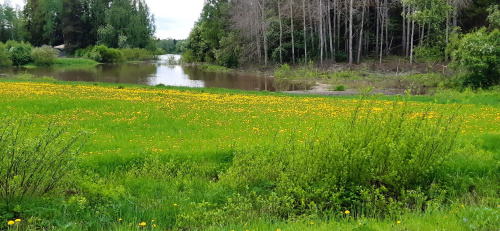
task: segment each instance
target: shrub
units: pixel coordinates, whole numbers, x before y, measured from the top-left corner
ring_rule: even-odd
[[[154,54],[151,52],[147,50],[138,48],[128,48],[124,49],[121,49],[122,54],[123,52],[124,58],[125,60],[130,61],[141,61],[152,60],[156,58]]]
[[[345,86],[343,85],[339,85],[335,87],[334,90],[335,91],[345,91]]]
[[[68,135],[68,127],[51,123],[44,128],[35,128],[31,122],[25,119],[16,120],[14,119],[4,119],[0,125],[0,200],[9,207],[9,203],[15,200],[21,200],[26,196],[37,196],[45,194],[59,187],[61,182],[65,179],[72,170],[75,156],[79,149],[78,145],[81,145],[82,134],[78,134],[73,136]]]
[[[18,66],[24,65],[27,64],[32,61],[31,56],[31,54],[32,46],[28,43],[13,41],[9,40],[6,44],[7,44],[7,49],[8,49],[11,56],[12,61],[13,65]]]
[[[50,66],[54,64],[57,59],[58,54],[59,54],[58,50],[55,49],[49,46],[43,45],[45,46],[34,48],[31,53],[31,56],[33,60],[37,66]]]
[[[108,63],[120,62],[124,60],[124,56],[122,52],[120,50],[112,48],[109,48],[103,45],[99,45],[101,46],[95,46],[92,51],[93,54],[95,52],[98,53],[102,58],[101,62]]]
[[[182,53],[181,62],[186,63],[194,63],[198,61],[196,58],[194,53],[193,50],[190,49],[186,50],[186,51]]]
[[[231,33],[227,36],[222,38],[220,42],[220,46],[221,48],[215,51],[216,64],[229,68],[235,67],[239,66],[239,60],[242,50],[239,44],[240,39],[235,33]]]
[[[375,192],[381,195],[372,203],[381,203],[382,205],[370,204],[387,210],[404,190],[430,187],[430,181],[427,177],[438,168],[448,159],[459,129],[455,116],[443,116],[444,111],[432,111],[432,105],[422,111],[411,105],[407,100],[393,102],[384,108],[376,108],[364,100],[360,100],[356,109],[351,112],[351,119],[338,125],[333,125],[325,136],[312,137],[303,141],[296,141],[293,135],[282,147],[267,146],[259,147],[252,150],[241,150],[235,154],[232,167],[220,178],[222,183],[236,190],[244,190],[248,188],[255,191],[269,190],[276,193],[281,198],[292,198],[297,213],[302,214],[313,208],[320,211],[327,211],[341,207],[349,208],[362,201],[369,203],[369,196]]]
[[[453,66],[464,69],[468,72],[465,76],[463,83],[463,85],[475,88],[486,88],[500,83],[500,69],[498,68],[500,65],[500,31],[497,29],[489,33],[485,28],[479,29],[479,31],[467,34],[458,42],[458,48],[453,53]]]
[[[11,59],[9,51],[7,50],[7,46],[4,44],[0,42],[0,67],[7,67],[12,65],[13,64]]]

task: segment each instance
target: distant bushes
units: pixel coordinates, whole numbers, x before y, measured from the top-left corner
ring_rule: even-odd
[[[31,52],[33,48],[29,43],[20,42],[9,40],[6,44],[6,49],[9,51],[11,60],[13,64],[13,65],[18,66],[24,65],[30,63],[32,60],[31,56]]]
[[[39,66],[50,66],[54,64],[56,62],[59,51],[49,46],[43,45],[45,46],[34,48],[31,53],[31,57],[36,65]]]
[[[156,59],[156,56],[151,52],[147,50],[138,48],[124,48],[126,49],[121,49],[122,54],[123,53],[125,60],[130,61],[143,61]]]
[[[0,67],[11,66],[13,64],[11,58],[10,54],[6,47],[6,45],[0,42]]]
[[[121,49],[109,48],[103,45],[97,46],[90,46],[84,49],[79,49],[75,51],[75,56],[85,58],[91,59],[98,62],[107,63],[114,63],[126,61],[139,61],[152,60],[156,58],[156,55],[152,52],[145,49],[135,48],[127,48]]]

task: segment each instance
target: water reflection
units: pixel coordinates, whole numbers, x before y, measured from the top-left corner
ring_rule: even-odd
[[[234,74],[223,72],[206,72],[195,67],[182,66],[176,65],[169,65],[168,58],[173,57],[176,61],[181,57],[177,55],[166,55],[161,57],[158,61],[134,63],[112,64],[103,64],[93,67],[81,68],[77,69],[71,68],[0,68],[0,75],[12,75],[26,73],[32,74],[39,77],[50,76],[63,81],[107,82],[112,83],[124,83],[154,85],[162,84],[172,86],[199,87],[210,87],[234,89],[249,90],[260,90],[275,91],[272,78],[261,77],[252,75]]]

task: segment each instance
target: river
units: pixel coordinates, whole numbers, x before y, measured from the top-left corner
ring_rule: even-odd
[[[38,77],[49,76],[58,80],[67,81],[99,82],[153,85],[160,85],[205,88],[220,88],[261,91],[275,91],[273,84],[273,78],[252,75],[228,73],[229,72],[208,72],[195,67],[190,66],[170,65],[168,59],[172,56],[176,61],[181,57],[178,55],[161,55],[158,60],[145,62],[122,63],[116,64],[101,64],[92,67],[76,68],[47,67],[25,68],[20,67],[0,68],[0,76],[6,76],[27,73],[34,75]]]

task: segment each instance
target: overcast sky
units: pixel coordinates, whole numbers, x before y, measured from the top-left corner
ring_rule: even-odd
[[[186,39],[189,35],[189,33],[193,27],[194,23],[198,20],[203,7],[204,0],[145,0],[149,7],[151,13],[155,15],[156,27],[156,37],[163,39],[169,38],[180,39]],[[17,5],[24,6],[24,0],[10,0],[13,6]],[[7,0],[0,0],[0,3],[3,3]]]

